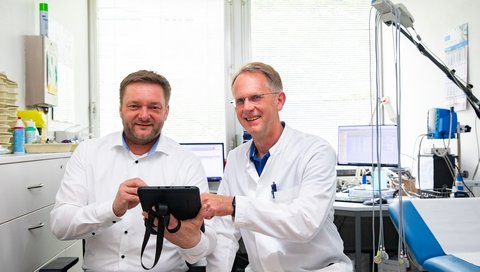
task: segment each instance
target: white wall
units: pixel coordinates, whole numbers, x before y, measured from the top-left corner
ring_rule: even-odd
[[[0,70],[6,73],[9,78],[15,81],[19,84],[19,99],[18,104],[21,110],[25,108],[25,70],[24,35],[39,35],[39,17],[38,19],[39,0],[0,0]],[[84,126],[88,125],[88,90],[89,85],[88,68],[88,17],[87,0],[46,0],[40,2],[45,2],[49,4],[49,19],[56,22],[67,32],[73,34],[74,44],[74,56],[72,62],[74,72],[75,110],[75,122]]]
[[[414,45],[402,35],[401,43],[402,111],[402,153],[412,156],[417,135],[427,133],[427,112],[429,108],[447,108],[445,100],[445,86],[446,76],[428,59],[419,52]],[[415,19],[414,25],[415,29],[427,47],[437,55],[440,59],[444,60],[444,35],[450,30],[464,23],[468,23],[469,53],[469,83],[474,85],[473,92],[476,97],[480,97],[480,17],[478,13],[480,9],[480,2],[475,0],[404,0],[398,1],[394,0],[393,3],[403,3]],[[385,89],[390,96],[394,96],[395,80],[393,61],[392,27],[384,27],[384,67]],[[461,150],[462,170],[467,170],[472,174],[478,160],[477,146],[473,129],[471,133],[461,134]],[[467,110],[458,112],[458,121],[463,125],[468,125],[474,128],[477,117],[471,107],[467,105]],[[402,156],[402,166],[411,166],[412,160],[406,156]],[[431,146],[428,141],[421,146]],[[456,147],[456,140],[452,143]]]
[[[412,160],[407,157],[412,156],[417,136],[426,132],[427,110],[434,107],[445,107],[444,92],[445,75],[413,46],[407,39],[402,37],[401,50],[402,78],[402,153],[409,155],[403,157],[403,166],[411,166]],[[392,0],[396,3],[402,2],[415,18],[414,26],[426,45],[441,58],[443,58],[443,40],[446,32],[463,23],[468,23],[469,37],[469,82],[474,85],[473,91],[476,96],[480,97],[480,19],[477,13],[480,9],[480,2],[476,0],[404,0],[400,1]],[[24,108],[25,86],[25,67],[23,35],[38,35],[38,0],[0,0],[0,71],[6,72],[9,77],[19,83],[19,105]],[[88,17],[87,0],[49,0],[49,17],[57,22],[74,35],[75,56],[74,61],[75,101],[76,107],[75,122],[84,125],[88,125]],[[395,82],[393,64],[391,27],[384,27],[384,60],[385,92],[393,97]],[[474,131],[462,135],[462,168],[472,173],[478,160],[477,148]],[[475,129],[476,115],[469,106],[467,111],[457,112],[460,124],[468,125]]]

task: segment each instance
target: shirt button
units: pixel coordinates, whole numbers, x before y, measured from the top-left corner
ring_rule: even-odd
[[[125,255],[121,255],[121,258],[124,259],[125,257]]]
[[[95,235],[95,232],[90,233],[93,235]]]
[[[128,231],[126,230],[125,229],[124,234],[128,234]]]
[[[138,164],[138,160],[136,160],[135,163]]]
[[[113,224],[117,223],[115,222],[117,221],[112,221]]]

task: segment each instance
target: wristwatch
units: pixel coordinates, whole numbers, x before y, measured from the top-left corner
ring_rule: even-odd
[[[236,206],[236,202],[235,197],[234,195],[232,202],[232,206],[233,210],[231,216],[233,217],[235,216]]]

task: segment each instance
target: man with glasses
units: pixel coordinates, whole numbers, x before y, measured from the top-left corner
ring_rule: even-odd
[[[246,271],[352,271],[352,265],[349,259],[343,252],[343,242],[333,222],[336,178],[336,154],[329,144],[322,138],[297,131],[280,121],[279,112],[284,106],[286,99],[279,74],[270,66],[263,63],[256,62],[245,65],[232,80],[233,103],[239,121],[245,130],[251,135],[253,139],[236,148],[229,153],[223,179],[218,190],[218,195],[202,193],[202,204],[206,211],[206,218],[213,218],[217,233],[217,245],[214,252],[207,257],[207,271],[230,271],[239,246],[238,241],[242,237],[248,256],[249,265]]]

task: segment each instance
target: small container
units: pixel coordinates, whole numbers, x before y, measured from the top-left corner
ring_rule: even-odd
[[[14,129],[14,134],[13,153],[16,154],[24,154],[25,152],[25,127],[21,117],[18,117]]]
[[[37,142],[37,138],[38,132],[36,128],[35,124],[36,123],[31,120],[27,121],[26,120],[27,127],[26,125],[25,131],[25,135],[26,143],[28,144]]]
[[[455,186],[457,192],[463,192],[464,190],[463,179],[461,175],[457,175],[456,177]]]
[[[39,15],[40,21],[40,35],[43,36],[48,37],[48,4],[46,3],[40,3],[39,5],[40,11]]]

